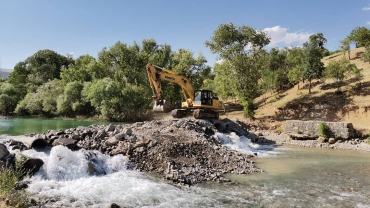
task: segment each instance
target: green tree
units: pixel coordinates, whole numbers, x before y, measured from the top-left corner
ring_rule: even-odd
[[[257,97],[259,89],[258,88],[258,81],[260,77],[260,68],[263,63],[261,63],[261,54],[262,48],[270,43],[270,38],[263,32],[244,25],[237,28],[232,22],[228,24],[221,24],[215,31],[210,40],[205,42],[205,45],[210,48],[213,53],[217,53],[223,60],[227,61],[233,70],[236,76],[236,92],[237,96],[244,106],[244,116],[252,116],[254,113],[253,99]]]
[[[319,48],[322,57],[327,56],[331,53],[323,46],[327,43],[327,39],[324,37],[323,33],[317,33],[312,35],[309,38],[309,42],[312,43],[317,44],[315,45]]]
[[[287,76],[290,83],[294,85],[297,84],[298,84],[298,90],[299,88],[299,82],[303,80],[303,70],[302,68],[303,62],[305,55],[304,49],[303,49],[299,47],[295,47],[287,49],[288,52],[286,60],[286,64],[289,71],[288,72]]]
[[[20,114],[24,115],[29,114],[34,115],[38,115],[53,116],[57,115],[57,103],[58,97],[62,94],[63,90],[60,80],[56,79],[39,86],[34,93],[32,92],[28,93],[23,99],[17,106],[15,111]]]
[[[348,38],[346,38],[340,41],[340,48],[343,53],[344,56],[347,52],[348,54],[348,58],[350,61],[350,39]]]
[[[291,83],[295,85],[296,83],[299,91],[299,83],[302,79],[302,75],[301,70],[299,66],[297,66],[295,67],[288,72],[288,78],[290,82]]]
[[[99,79],[110,76],[109,75],[109,71],[104,66],[101,62],[95,61],[97,60],[93,57],[89,55],[83,55],[76,59],[75,62],[69,65],[68,68],[62,68],[60,76],[62,81],[64,85],[65,85],[70,82],[78,81],[83,82],[87,82],[91,81],[95,79]]]
[[[31,99],[35,93],[27,93],[25,97],[18,103],[15,109],[15,113],[18,113],[16,114],[23,116],[28,115],[32,114],[31,113],[28,108],[27,106],[30,102]],[[41,103],[40,104],[41,106]]]
[[[305,53],[304,58],[302,62],[302,66],[303,78],[308,80],[309,82],[309,93],[311,93],[311,84],[313,79],[317,79],[321,77],[324,66],[321,60],[323,58],[323,54],[322,50],[323,48],[323,44],[327,41],[323,37],[321,33],[317,33],[320,35],[311,35],[309,41],[303,44],[303,46]]]
[[[13,100],[9,95],[5,94],[1,94],[0,97],[0,114],[3,115],[9,115],[12,111]]]
[[[333,79],[336,81],[337,87],[337,91],[340,91],[340,82],[341,82],[350,75],[351,71],[351,65],[348,59],[343,58],[338,61],[334,60],[330,61],[324,71],[324,77],[326,78]]]
[[[9,74],[9,83],[19,85],[27,83],[27,78],[30,73],[27,68],[27,63],[23,61],[22,62],[18,62],[15,66],[13,71]]]
[[[0,89],[0,94],[4,94],[8,96],[9,96],[10,100],[7,102],[6,102],[8,106],[7,107],[7,108],[9,112],[13,112],[15,109],[18,102],[22,99],[24,95],[25,89],[17,87],[17,86],[7,82],[3,82],[5,83],[0,84],[1,88]],[[5,101],[4,104],[5,106]]]
[[[280,50],[277,48],[272,48],[269,53],[268,68],[265,68],[270,71],[263,73],[262,79],[266,79],[270,81],[271,83],[269,86],[272,88],[269,90],[282,90],[286,87],[284,86],[290,83],[287,76],[289,69],[287,65],[287,57],[288,51],[283,49],[284,50]],[[270,78],[264,77],[266,76],[271,76]]]
[[[347,37],[350,42],[350,43],[354,43],[356,46],[356,48],[360,47],[364,47],[368,48],[370,45],[370,31],[368,28],[364,27],[357,27],[353,29],[348,37]]]
[[[94,114],[94,109],[91,107],[90,102],[83,98],[82,93],[84,86],[83,82],[75,81],[67,84],[64,89],[63,95],[59,96],[58,100],[57,101],[57,110],[58,114],[73,117],[77,115],[89,115],[91,116],[93,112]]]
[[[352,65],[351,68],[351,72],[352,74],[359,83],[359,87],[361,88],[362,86],[361,81],[364,77],[364,75],[362,73],[363,69],[362,68],[358,68],[354,65]]]
[[[234,81],[237,80],[236,74],[234,72],[228,61],[223,61],[220,63],[215,63],[214,68],[215,75],[214,82],[214,88],[209,88],[214,90],[222,99],[224,99],[232,98],[236,97],[235,89],[237,88],[237,83]]]
[[[90,85],[86,85],[84,90],[87,97],[91,104],[99,113],[103,119],[112,120],[120,120],[121,105],[124,101],[122,98],[121,91],[120,87],[110,78],[100,79],[95,81]],[[125,101],[128,102],[132,102],[130,101]]]
[[[27,81],[30,86],[29,89],[34,90],[39,86],[54,79],[60,79],[60,73],[62,68],[66,68],[71,63],[73,63],[73,60],[65,56],[59,54],[51,50],[41,50],[26,59],[27,69],[29,73],[27,77]]]

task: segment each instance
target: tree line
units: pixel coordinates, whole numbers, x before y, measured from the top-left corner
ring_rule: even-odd
[[[268,35],[261,31],[245,25],[239,26],[230,23],[220,25],[214,32],[212,37],[204,43],[211,51],[220,57],[220,61],[211,66],[207,65],[207,59],[200,53],[195,55],[191,50],[183,49],[173,51],[169,44],[159,44],[153,39],[145,39],[139,45],[136,41],[131,45],[119,42],[108,48],[103,48],[98,54],[97,58],[87,55],[83,55],[75,59],[71,57],[62,55],[50,50],[40,50],[23,61],[17,63],[9,77],[0,81],[0,115],[38,115],[50,117],[93,117],[113,121],[134,121],[143,119],[152,107],[152,91],[150,87],[145,68],[147,62],[170,69],[189,78],[195,89],[210,89],[216,92],[222,99],[235,98],[240,100],[244,108],[244,116],[253,116],[255,108],[252,101],[263,93],[288,89],[302,81],[308,81],[310,93],[312,80],[325,77],[341,81],[346,77],[354,75],[360,80],[362,70],[349,63],[348,59],[330,62],[326,68],[321,61],[323,57],[332,54],[325,47],[326,39],[321,32],[310,36],[309,40],[299,47],[264,49],[270,42]],[[352,43],[359,47],[365,46],[367,50],[363,55],[364,61],[369,61],[370,31],[366,28],[360,27],[354,29],[341,43],[340,49],[344,54],[349,52]],[[176,107],[181,106],[182,95],[180,86],[167,82],[162,82],[162,86],[166,100]]]

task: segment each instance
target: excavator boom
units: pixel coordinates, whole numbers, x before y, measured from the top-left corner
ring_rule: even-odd
[[[205,118],[207,117],[218,118],[218,113],[213,110],[220,110],[224,109],[224,104],[214,95],[212,91],[208,90],[194,90],[193,86],[190,82],[188,78],[182,75],[165,68],[162,68],[158,66],[147,63],[146,68],[150,84],[153,91],[153,98],[155,102],[154,104],[153,111],[168,112],[172,109],[170,104],[165,101],[162,90],[161,85],[161,80],[172,82],[178,84],[182,88],[182,92],[185,99],[185,102],[182,103],[182,109],[176,109],[172,111],[172,116],[177,118],[181,117],[193,109],[195,118]],[[157,72],[156,68],[161,70]]]

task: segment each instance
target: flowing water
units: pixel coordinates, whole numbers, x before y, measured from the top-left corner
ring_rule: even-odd
[[[63,130],[69,128],[80,126],[88,126],[94,124],[109,124],[109,122],[84,121],[67,120],[53,119],[31,118],[14,118],[10,117],[9,119],[0,119],[0,135],[4,134],[13,135],[13,136],[18,135],[33,133],[39,133],[46,132],[49,130]]]
[[[247,138],[229,134],[231,141],[226,144],[229,148],[244,152],[252,152],[258,155],[254,159],[256,166],[264,170],[264,172],[251,175],[226,175],[236,183],[228,184],[207,183],[185,189],[180,189],[170,185],[158,178],[126,168],[130,163],[127,157],[120,155],[112,157],[95,152],[81,150],[73,152],[62,146],[55,147],[50,150],[39,151],[31,150],[24,151],[23,154],[42,159],[44,164],[40,171],[32,178],[27,190],[33,197],[42,201],[48,199],[47,207],[108,207],[112,202],[125,207],[362,207],[370,207],[370,153],[364,152],[311,148],[302,148],[290,146],[275,147],[252,144]],[[93,160],[97,174],[90,176],[88,162]],[[12,136],[0,136],[3,139],[8,139]]]

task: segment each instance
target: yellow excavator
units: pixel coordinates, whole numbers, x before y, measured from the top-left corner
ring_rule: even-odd
[[[195,119],[203,119],[210,118],[219,119],[219,111],[225,111],[224,103],[210,90],[200,89],[202,90],[194,90],[193,86],[190,82],[188,78],[184,76],[165,68],[164,68],[148,63],[146,66],[146,68],[149,80],[153,93],[154,104],[153,111],[160,112],[168,112],[172,110],[171,116],[175,118],[180,118],[185,116],[192,112]],[[163,80],[175,83],[181,86],[183,95],[186,101],[182,103],[181,109],[174,109],[173,111],[171,106],[165,101],[162,90],[161,85],[161,80]],[[156,69],[160,69],[162,71],[157,71]]]

